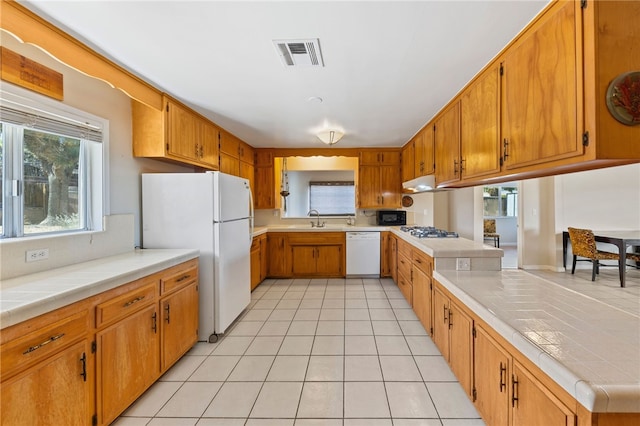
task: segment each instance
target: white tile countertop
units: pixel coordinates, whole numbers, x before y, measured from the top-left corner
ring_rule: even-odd
[[[502,336],[591,412],[640,412],[640,309],[637,313],[624,311],[600,301],[521,270],[505,270],[497,272],[475,271],[435,271],[434,277],[473,312],[490,325]]]
[[[198,257],[200,251],[185,249],[139,249],[126,253],[71,265],[55,269],[0,281],[0,327],[4,328],[81,300]]]

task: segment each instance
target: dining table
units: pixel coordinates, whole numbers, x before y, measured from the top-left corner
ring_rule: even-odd
[[[620,230],[606,231],[594,230],[593,232],[596,242],[608,243],[616,246],[620,255],[618,261],[619,272],[621,287],[625,287],[626,267],[626,257],[624,254],[629,246],[636,247],[640,247],[640,230]],[[563,231],[563,237],[562,241],[563,245],[563,265],[566,269],[566,257],[568,248],[569,236],[568,231]]]

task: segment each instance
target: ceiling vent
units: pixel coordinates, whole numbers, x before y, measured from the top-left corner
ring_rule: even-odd
[[[286,67],[295,66],[324,67],[324,65],[318,39],[298,39],[296,40],[272,40],[283,63]]]

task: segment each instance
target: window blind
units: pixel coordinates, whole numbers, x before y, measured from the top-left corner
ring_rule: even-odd
[[[314,209],[318,211],[320,215],[326,216],[331,215],[342,215],[355,214],[355,189],[353,181],[323,181],[319,182],[309,182],[310,198],[310,209]]]

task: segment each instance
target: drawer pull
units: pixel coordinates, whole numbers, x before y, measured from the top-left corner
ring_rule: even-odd
[[[85,382],[87,381],[86,355],[87,354],[83,352],[82,356],[80,359],[80,360],[82,364],[82,370],[80,374],[83,378],[84,383]]]
[[[175,281],[179,283],[180,282],[185,281],[183,280],[191,278],[191,275],[190,274],[186,274],[184,275]]]
[[[165,319],[168,325],[169,323],[170,325],[170,304],[167,304],[164,309],[165,309],[166,314],[166,318]]]
[[[517,386],[519,383],[515,375],[512,375],[512,392],[511,390],[512,396],[512,406],[514,409],[516,405],[518,400],[519,400],[517,394]]]
[[[37,345],[28,348],[23,354],[24,355],[28,354],[48,344],[61,338],[66,334],[62,333],[61,333],[59,334],[51,337],[45,341]]]
[[[500,392],[503,392],[506,388],[506,366],[505,364],[504,366],[502,362],[500,362]]]
[[[146,296],[143,295],[129,301],[124,304],[123,307],[128,307],[134,304],[143,300]]]

